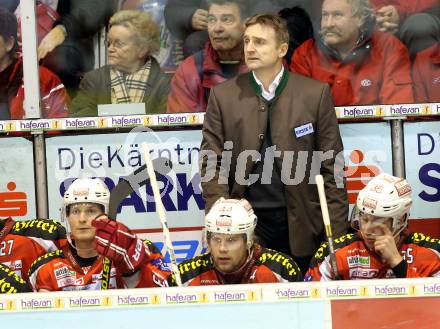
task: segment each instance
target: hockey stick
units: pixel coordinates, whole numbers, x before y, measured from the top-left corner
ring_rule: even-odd
[[[143,165],[137,169],[131,174],[118,182],[118,183],[112,190],[110,194],[109,209],[108,217],[111,219],[116,219],[118,209],[122,201],[133,192],[137,192],[139,195],[139,188],[147,184],[150,179],[149,174],[147,169],[147,165]],[[166,175],[172,168],[172,164],[169,159],[165,158],[157,158],[153,160],[153,165],[155,169],[156,174],[160,176]]]
[[[339,280],[339,277],[335,252],[333,239],[329,215],[324,186],[324,181],[322,175],[316,175],[315,178],[319,196],[322,215],[323,221],[328,242],[330,261],[334,277],[335,280]]]
[[[162,225],[162,228],[166,246],[170,255],[171,267],[173,273],[174,273],[177,285],[181,288],[182,284],[179,269],[177,264],[168,226],[166,219],[165,212],[160,193],[158,186],[154,169],[153,163],[150,156],[150,151],[147,143],[142,143],[142,147],[146,163],[155,202],[157,211]]]
[[[139,193],[139,188],[147,184],[150,179],[146,164],[143,165],[128,176],[118,182],[118,183],[112,190],[110,194],[108,218],[116,221],[118,208],[123,200],[129,195],[134,192]],[[157,174],[161,176],[166,174],[172,169],[172,163],[166,158],[158,158],[154,160],[154,166],[157,170]],[[111,260],[106,257],[104,259],[102,279],[101,290],[107,290],[109,286],[111,265]]]

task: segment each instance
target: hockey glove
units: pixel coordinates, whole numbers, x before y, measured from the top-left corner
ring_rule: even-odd
[[[122,274],[127,275],[136,272],[142,264],[148,261],[150,257],[150,253],[148,249],[144,244],[142,240],[137,237],[130,229],[123,224],[109,219],[105,216],[100,216],[93,220],[92,224],[96,229],[96,233],[94,241],[96,251],[100,254],[109,258],[114,262],[114,265]]]

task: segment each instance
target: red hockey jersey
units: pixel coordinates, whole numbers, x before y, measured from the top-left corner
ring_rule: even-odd
[[[215,269],[210,253],[203,254],[194,258],[185,261],[178,265],[181,276],[183,286],[217,285],[224,284],[272,283],[302,281],[302,275],[300,270],[296,263],[287,255],[270,249],[264,248],[255,243],[251,250],[251,254],[239,275],[232,276],[223,274]],[[174,274],[169,277],[169,284],[175,287],[176,283]]]
[[[440,277],[440,244],[439,239],[434,239],[421,233],[410,233],[404,232],[401,241],[398,245],[398,249],[401,253],[403,258],[406,263],[406,273],[396,273],[396,269],[392,269],[381,262],[380,257],[367,247],[359,234],[348,234],[335,240],[336,258],[339,277],[344,280],[367,279],[388,278],[405,277],[409,278],[426,277]],[[312,259],[309,269],[305,277],[305,281],[329,281],[334,279],[330,259],[327,243],[323,243],[317,251]]]
[[[8,267],[26,281],[28,278],[28,272],[32,262],[40,256],[48,252],[54,251],[66,244],[66,232],[64,227],[59,223],[55,221],[46,219],[38,219],[23,221],[15,221],[11,218],[3,220],[3,227],[0,232],[0,262]]]
[[[144,264],[141,269],[129,276],[123,276],[118,270],[115,264],[111,263],[110,271],[103,271],[110,262],[106,257],[98,256],[91,266],[80,266],[73,255],[70,244],[60,250],[39,257],[32,265],[29,274],[29,281],[31,286],[34,291],[38,291],[42,289],[53,291],[92,290],[98,290],[102,289],[103,276],[109,275],[108,289],[115,289],[145,287],[151,287],[166,286],[169,273],[162,271],[157,262],[161,260],[162,256],[155,246],[149,241],[144,241],[144,246],[150,250],[148,264]]]

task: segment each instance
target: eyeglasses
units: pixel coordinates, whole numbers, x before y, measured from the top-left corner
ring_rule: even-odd
[[[129,42],[124,42],[120,40],[112,40],[107,39],[104,43],[105,43],[106,47],[109,48],[112,46],[117,49],[121,49],[129,45]]]

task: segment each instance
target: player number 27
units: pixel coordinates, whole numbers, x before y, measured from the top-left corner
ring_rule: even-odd
[[[6,241],[2,241],[0,244],[0,256],[4,256],[12,254],[11,253],[14,241],[12,240],[8,240]]]

